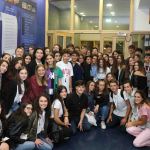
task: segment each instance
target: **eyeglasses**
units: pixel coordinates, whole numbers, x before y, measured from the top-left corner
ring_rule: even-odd
[[[34,108],[30,107],[26,107],[26,109],[27,109],[30,110],[28,109],[32,110]]]

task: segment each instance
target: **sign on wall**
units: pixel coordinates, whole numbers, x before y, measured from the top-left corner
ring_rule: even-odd
[[[0,17],[0,47],[1,53],[4,52],[14,53],[15,49],[14,48],[16,44],[15,42],[17,41],[17,46],[24,46],[25,50],[27,50],[30,45],[34,45],[37,47],[44,47],[45,39],[44,40],[45,28],[45,17],[44,19],[45,13],[45,1],[41,0],[0,0],[0,11],[3,16],[7,16],[8,18],[7,19],[10,20],[10,23],[6,23],[6,18],[5,19]],[[6,40],[10,41],[8,42],[8,46]],[[12,39],[12,41],[9,40]]]

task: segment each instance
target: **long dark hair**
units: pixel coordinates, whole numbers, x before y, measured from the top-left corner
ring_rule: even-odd
[[[23,94],[21,93],[23,92],[21,87],[22,82],[19,76],[19,72],[22,70],[26,70],[28,75],[28,72],[25,66],[22,66],[18,71],[17,78],[17,82],[19,94]],[[24,92],[26,92],[28,85],[28,84],[27,80],[24,81],[25,91]]]
[[[106,60],[104,58],[100,58],[97,62],[97,71],[99,71],[100,67],[100,61],[103,61],[103,68],[101,68],[105,71],[103,72],[106,72],[107,66]]]
[[[50,113],[50,111],[51,107],[50,109],[51,104],[49,98],[49,97],[46,93],[42,93],[37,99],[38,100],[35,100],[34,104],[34,108],[38,115],[39,118],[39,116],[42,112],[40,106],[39,105],[39,101],[41,97],[45,97],[47,99],[48,105],[45,109],[46,113]]]
[[[89,91],[90,93],[89,88],[90,84],[93,82],[94,84],[94,81],[88,81],[86,84],[86,92],[90,94]],[[92,92],[93,92],[93,91],[92,90]]]
[[[58,86],[57,90],[54,96],[54,100],[58,99],[60,102],[62,106],[63,110],[64,113],[65,106],[63,100],[60,95],[60,93],[61,93],[63,89],[65,89],[67,93],[67,88],[65,86],[61,85],[59,86]]]
[[[140,90],[138,90],[134,93],[136,94],[136,93],[140,94],[140,95],[142,98],[143,99],[141,103],[142,104],[146,103],[150,108],[150,103],[147,98],[144,92]]]
[[[17,57],[15,58],[11,61],[8,69],[7,74],[8,79],[16,79],[18,72],[18,71],[15,67],[16,64],[21,60],[23,63],[23,58],[21,57]]]
[[[103,79],[99,79],[96,83],[96,92],[99,93],[99,82],[104,82],[105,83],[105,87],[103,91],[102,90],[103,94],[107,92],[108,92],[106,81]]]
[[[16,112],[14,112],[14,115],[17,116],[23,117],[27,117],[27,116],[24,110],[25,109],[27,105],[32,105],[33,107],[32,103],[28,103],[30,102],[26,103],[22,103],[20,107],[18,108]]]

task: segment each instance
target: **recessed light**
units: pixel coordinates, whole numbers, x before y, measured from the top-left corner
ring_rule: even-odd
[[[117,25],[116,28],[119,28],[121,26]]]
[[[82,16],[86,16],[84,13]]]
[[[80,15],[84,15],[84,12],[81,12]]]
[[[111,18],[107,18],[105,21],[108,23],[111,23],[112,22]]]
[[[116,21],[115,19],[114,23],[118,23],[117,19]]]
[[[74,5],[74,9],[75,8],[78,6]]]
[[[107,7],[112,7],[112,4],[111,3],[107,3],[106,6]]]
[[[89,23],[93,23],[92,19],[90,22],[89,20]]]
[[[113,16],[115,16],[115,12],[113,11],[109,13]]]

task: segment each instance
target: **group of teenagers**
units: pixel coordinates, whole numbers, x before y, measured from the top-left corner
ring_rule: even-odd
[[[85,46],[75,48],[73,44],[69,44],[66,49],[61,49],[60,45],[55,44],[52,50],[46,47],[43,49],[30,46],[26,54],[23,47],[16,48],[14,56],[7,53],[3,54],[0,61],[0,150],[49,150],[53,149],[55,143],[61,143],[67,140],[78,131],[89,131],[93,125],[89,119],[92,115],[96,121],[97,126],[103,130],[111,128],[118,127],[124,132],[127,132],[135,137],[133,144],[136,147],[150,146],[150,101],[147,99],[150,94],[150,47],[146,48],[144,56],[142,49],[138,48],[131,44],[128,48],[130,56],[126,59],[117,50],[112,52],[111,46],[107,45],[105,54],[102,53],[95,47],[90,50]]]

